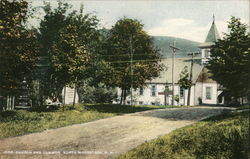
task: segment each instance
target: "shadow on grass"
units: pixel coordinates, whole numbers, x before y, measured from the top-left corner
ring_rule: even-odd
[[[58,110],[59,110],[59,108],[55,106],[48,107],[48,108],[45,106],[41,106],[37,107],[32,107],[26,111],[33,112],[39,112],[37,113],[42,112],[54,112]]]
[[[247,112],[248,111],[244,112],[235,112],[235,113],[231,111],[224,111],[222,114],[210,117],[206,119],[202,120],[203,121],[209,122],[212,121],[214,122],[222,120],[229,118],[232,118],[238,116],[240,118],[245,117],[249,118],[249,111]]]
[[[127,105],[111,104],[95,104],[93,105],[84,105],[85,109],[95,111],[106,113],[112,113],[120,115],[121,114],[131,113],[150,110],[157,109],[161,109],[165,107],[159,106],[135,106]]]
[[[154,117],[158,118],[165,119],[173,121],[184,120],[191,120],[191,121],[195,120],[200,120],[206,117],[208,117],[212,114],[216,115],[221,114],[226,114],[230,112],[231,112],[231,110],[215,108],[209,108],[205,107],[203,108],[194,108],[176,109],[168,109],[163,111],[157,112],[148,112],[143,115],[145,116]]]
[[[33,107],[28,110],[11,110],[3,112],[0,113],[0,121],[17,120],[21,119],[27,116],[31,113],[47,113],[54,112],[52,113],[62,112],[66,112],[74,110],[81,112],[92,111],[96,111],[102,113],[110,113],[118,115],[129,113],[131,113],[145,111],[149,110],[167,108],[164,106],[133,106],[129,105],[109,104],[77,104],[73,107],[72,105],[67,105],[63,107],[57,108],[59,107],[54,107],[46,108],[46,106],[37,107]]]
[[[16,111],[8,110],[7,111],[1,112],[0,115],[0,121],[5,118],[10,117],[10,118],[16,116],[17,114],[17,112]]]

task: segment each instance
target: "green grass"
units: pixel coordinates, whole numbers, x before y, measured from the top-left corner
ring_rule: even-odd
[[[250,149],[249,142],[249,112],[241,112],[243,113],[226,114],[210,118],[198,123],[177,130],[167,135],[161,137],[157,139],[147,142],[128,152],[118,157],[118,159],[197,159],[218,159],[216,158],[225,159],[243,159],[248,158]]]
[[[74,124],[87,122],[99,119],[110,117],[117,115],[123,114],[154,109],[166,108],[162,106],[133,106],[123,105],[105,104],[87,105],[79,104],[74,107],[70,106],[65,106],[64,111],[60,108],[59,110],[49,110],[51,111],[41,109],[31,110],[29,111],[23,110],[7,111],[0,113],[0,138],[3,138],[17,136],[35,132],[39,132],[48,129],[61,127]]]
[[[237,110],[241,110],[250,109],[250,105],[245,105],[243,106],[237,107],[236,106]]]
[[[129,113],[132,113],[137,112],[150,110],[155,109],[172,108],[173,106],[160,106],[144,105],[133,105],[135,106],[127,105],[110,104],[106,106],[105,106],[102,104],[96,104],[92,105],[86,105],[85,108],[89,110],[92,110],[100,112],[110,113],[118,115]],[[175,107],[177,107],[178,106],[174,106]]]

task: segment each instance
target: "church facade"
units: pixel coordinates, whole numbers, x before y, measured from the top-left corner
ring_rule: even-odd
[[[126,104],[131,104],[140,105],[172,105],[172,100],[174,97],[174,105],[188,105],[188,90],[185,90],[177,83],[180,78],[180,74],[186,66],[189,73],[192,65],[192,86],[190,90],[190,105],[216,105],[223,104],[223,99],[219,100],[218,96],[222,93],[222,88],[216,81],[212,80],[211,75],[206,67],[206,65],[210,58],[210,49],[220,37],[214,21],[213,21],[204,43],[203,43],[198,46],[200,51],[200,57],[188,58],[176,58],[174,62],[175,62],[174,72],[174,85],[172,85],[172,58],[161,59],[161,63],[166,66],[167,70],[162,71],[159,77],[152,80],[146,82],[146,86],[132,91],[133,96],[128,96],[127,99]],[[118,95],[121,95],[121,90],[118,90]],[[174,89],[174,96],[171,94]]]

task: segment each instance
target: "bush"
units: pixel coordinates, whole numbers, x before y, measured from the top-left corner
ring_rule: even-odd
[[[116,94],[115,88],[108,87],[101,83],[95,86],[92,86],[87,83],[85,83],[85,84],[78,88],[78,92],[80,101],[83,103],[110,103],[115,99],[117,95]]]

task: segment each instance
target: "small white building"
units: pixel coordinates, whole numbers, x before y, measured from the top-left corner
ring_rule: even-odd
[[[70,88],[72,87],[65,86],[62,91],[62,103],[65,104],[72,104],[74,101],[75,99],[75,103],[79,103],[79,96],[76,90],[75,89],[77,88]],[[74,96],[75,94],[75,98],[74,100]]]
[[[193,68],[192,75],[192,84],[190,98],[190,105],[198,105],[203,104],[212,105],[223,104],[223,100],[218,100],[218,97],[222,92],[221,86],[215,81],[211,79],[211,74],[206,67],[206,63],[210,60],[210,49],[220,37],[217,30],[214,20],[207,35],[205,42],[200,45],[199,48],[202,55],[198,58],[194,58]],[[172,57],[167,59],[162,59],[161,62],[166,66],[167,70],[162,71],[159,77],[147,82],[145,87],[133,91],[133,96],[132,100],[133,104],[138,105],[172,105],[172,95],[171,91],[173,90],[172,85]],[[179,97],[179,102],[175,101],[173,105],[187,105],[188,91],[183,89],[179,87],[178,81],[180,78],[180,74],[186,65],[190,73],[192,58],[175,58],[174,77],[174,98]],[[128,95],[126,103],[131,105],[131,97]],[[168,94],[164,95],[165,88],[168,88],[170,90]],[[118,95],[122,94],[120,88],[118,91]]]

